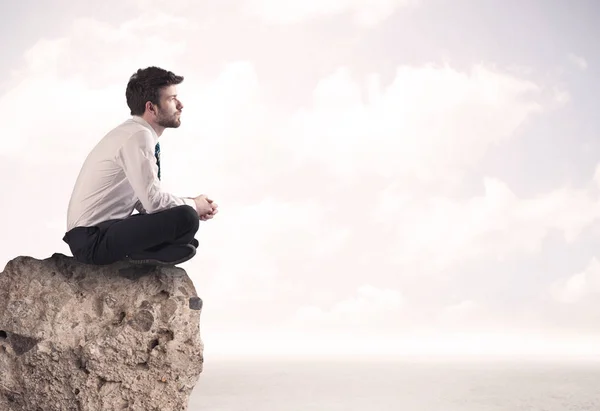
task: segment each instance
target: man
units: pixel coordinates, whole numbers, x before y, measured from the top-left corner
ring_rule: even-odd
[[[179,197],[160,190],[160,147],[157,141],[166,128],[178,128],[181,123],[182,104],[177,95],[177,85],[183,81],[183,77],[157,67],[149,67],[139,70],[131,76],[126,89],[126,98],[132,117],[121,124],[104,136],[88,155],[77,178],[68,207],[67,231],[63,239],[69,246],[75,259],[87,264],[104,265],[123,260],[135,263],[173,265],[187,261],[195,255],[198,242],[194,237],[199,227],[199,220],[205,221],[214,217],[218,210],[217,204],[203,194],[196,197]],[[131,214],[135,208],[139,214]]]

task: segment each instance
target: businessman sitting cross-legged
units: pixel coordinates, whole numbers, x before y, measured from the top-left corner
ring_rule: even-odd
[[[87,156],[75,184],[68,207],[67,231],[63,239],[69,246],[76,260],[87,264],[104,265],[123,260],[134,263],[168,265],[175,265],[191,259],[195,255],[198,242],[194,237],[198,230],[200,222],[212,219],[218,211],[218,205],[205,195],[194,197],[179,197],[163,191],[160,184],[160,148],[158,141],[165,128],[178,128],[181,123],[181,113],[183,106],[177,95],[177,85],[183,82],[183,77],[157,67],[149,67],[139,70],[131,76],[126,88],[126,99],[132,116],[105,135]],[[132,214],[135,208],[139,214]]]

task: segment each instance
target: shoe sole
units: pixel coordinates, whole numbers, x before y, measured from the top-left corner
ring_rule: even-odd
[[[192,246],[192,250],[190,254],[178,260],[172,261],[165,261],[154,259],[134,259],[126,258],[126,261],[133,264],[146,265],[170,266],[182,263],[189,260],[195,256],[196,252],[196,248]]]

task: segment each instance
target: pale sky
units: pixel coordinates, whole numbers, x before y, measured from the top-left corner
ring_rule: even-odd
[[[298,356],[453,355],[600,355],[600,118],[596,102],[600,93],[599,6],[596,1],[288,0],[166,1],[44,2],[1,2],[0,115],[3,121],[0,150],[3,198],[0,267],[21,254],[43,259],[57,252],[72,255],[62,238],[66,229],[66,210],[73,185],[87,153],[107,132],[130,116],[125,99],[126,80],[139,68],[156,65],[186,77],[178,91],[184,106],[181,127],[165,131],[161,138],[161,166],[164,190],[186,197],[206,193],[221,206],[216,219],[201,223],[197,257],[181,265],[190,275],[204,304],[201,327],[207,358],[266,355]]]

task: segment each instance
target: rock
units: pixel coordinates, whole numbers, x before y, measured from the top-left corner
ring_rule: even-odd
[[[174,411],[187,410],[188,399],[203,369],[203,344],[200,337],[199,324],[202,304],[187,273],[179,267],[136,266],[125,262],[104,266],[85,265],[60,253],[40,261],[30,257],[18,257],[9,262],[0,277],[0,410],[47,411],[96,411],[105,410]]]

